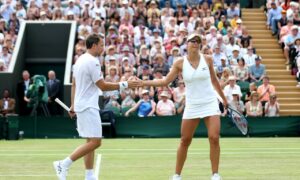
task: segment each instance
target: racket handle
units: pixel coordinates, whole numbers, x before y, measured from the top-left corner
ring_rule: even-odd
[[[67,111],[69,112],[70,110],[70,108],[59,99],[57,98],[56,97],[55,102],[56,102],[63,108]]]

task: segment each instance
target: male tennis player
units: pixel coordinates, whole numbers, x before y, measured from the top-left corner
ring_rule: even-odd
[[[78,147],[74,152],[64,159],[53,163],[59,180],[66,180],[67,172],[73,162],[84,156],[84,160],[86,171],[85,180],[97,180],[93,172],[94,156],[94,151],[101,145],[102,131],[98,102],[98,88],[104,91],[138,87],[142,84],[141,81],[135,80],[130,80],[117,83],[105,82],[101,73],[101,69],[98,58],[95,58],[102,54],[104,45],[103,37],[95,34],[87,36],[86,43],[87,52],[81,56],[79,58],[74,66],[73,73],[72,83],[70,115],[72,118],[76,112],[77,120],[77,129],[80,136],[87,139],[87,142]]]
[[[187,40],[187,56],[176,61],[167,76],[163,79],[142,82],[144,86],[165,86],[172,82],[181,71],[186,87],[186,102],[181,129],[181,141],[177,153],[177,158],[175,174],[172,180],[181,180],[181,174],[187,155],[188,148],[191,143],[194,133],[200,121],[200,118],[204,118],[204,121],[208,130],[208,134],[210,145],[210,156],[212,172],[211,180],[220,180],[221,178],[218,173],[220,152],[219,140],[220,126],[220,112],[217,98],[215,91],[215,89],[223,100],[224,107],[227,107],[227,102],[219,83],[215,75],[212,57],[200,53],[199,51],[201,43],[201,37],[197,34],[190,34]]]

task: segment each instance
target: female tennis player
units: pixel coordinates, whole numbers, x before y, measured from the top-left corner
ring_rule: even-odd
[[[177,151],[177,158],[175,174],[172,180],[181,180],[181,174],[187,155],[188,148],[191,143],[194,133],[200,121],[200,118],[204,118],[204,121],[208,130],[208,134],[210,145],[210,156],[212,172],[211,180],[220,180],[221,178],[218,172],[220,152],[219,140],[220,124],[220,112],[216,95],[215,89],[223,100],[224,107],[227,107],[227,102],[222,90],[216,77],[211,56],[204,55],[200,53],[201,36],[197,34],[192,34],[188,36],[187,45],[187,56],[177,60],[173,65],[171,70],[164,79],[148,81],[143,82],[143,86],[165,86],[172,82],[181,71],[186,87],[186,106],[184,111],[181,129],[181,141]]]

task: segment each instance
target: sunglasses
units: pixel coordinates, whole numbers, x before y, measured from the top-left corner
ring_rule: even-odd
[[[130,71],[124,71],[127,72],[132,72]]]

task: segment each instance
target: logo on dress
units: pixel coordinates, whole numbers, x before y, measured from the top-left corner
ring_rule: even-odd
[[[202,70],[203,71],[207,70],[207,67],[203,67]]]

